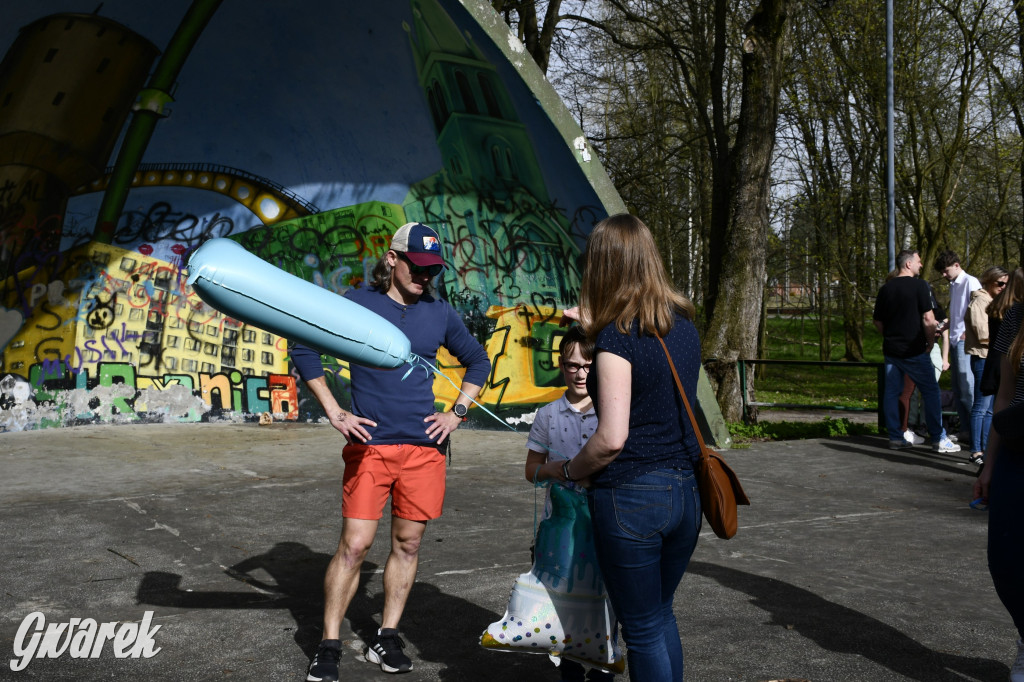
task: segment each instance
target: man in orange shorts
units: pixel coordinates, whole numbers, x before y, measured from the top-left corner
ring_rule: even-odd
[[[366,658],[391,674],[411,671],[412,663],[402,650],[406,646],[398,635],[398,625],[416,575],[419,547],[428,521],[441,515],[445,489],[445,440],[464,421],[467,409],[486,381],[491,367],[486,352],[471,334],[451,305],[434,295],[431,282],[445,269],[437,233],[421,223],[408,223],[395,233],[389,250],[377,264],[369,287],[350,290],[344,295],[392,322],[410,338],[412,352],[432,363],[442,344],[466,369],[459,398],[450,412],[434,412],[433,376],[420,370],[406,375],[407,369],[383,370],[350,365],[352,411],[342,409],[328,387],[317,351],[298,345],[291,350],[293,363],[335,428],[345,436],[341,539],[324,580],[325,599],[323,640],[311,662],[306,679],[310,682],[333,682],[338,680],[341,623],[358,586],[361,566],[371,546],[389,496],[392,504],[391,550],[385,565],[383,580],[385,596],[381,627],[368,644]]]

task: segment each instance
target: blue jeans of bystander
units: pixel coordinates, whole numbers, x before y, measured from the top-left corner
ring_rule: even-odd
[[[972,453],[985,451],[992,418],[992,407],[994,400],[994,395],[985,395],[981,393],[981,379],[986,362],[986,358],[970,355],[970,362],[974,383],[974,395],[971,416],[971,439]]]
[[[935,378],[934,371],[930,357],[926,352],[910,358],[896,358],[885,355],[885,378],[883,412],[890,441],[902,441],[904,437],[900,422],[898,401],[904,382],[904,376],[909,375],[920,391],[924,405],[925,421],[932,443],[939,441],[945,434],[941,421],[941,402],[938,383]]]
[[[683,678],[683,652],[673,608],[674,594],[692,556],[701,528],[701,509],[698,486],[692,471],[667,469],[651,472],[612,488],[594,488],[588,497],[594,529],[597,556],[609,596],[628,649],[627,658],[630,678],[646,682],[680,682]]]
[[[974,395],[974,376],[971,370],[970,362],[965,352],[965,341],[962,339],[956,342],[951,339],[949,356],[951,376],[951,381],[959,423],[959,429],[961,433],[969,433],[971,429],[971,418]]]

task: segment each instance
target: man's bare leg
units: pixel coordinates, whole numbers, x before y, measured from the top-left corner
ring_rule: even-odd
[[[323,639],[340,639],[340,631],[341,623],[359,585],[360,568],[373,542],[378,524],[378,520],[344,518],[339,546],[327,569],[324,581],[324,622]]]
[[[393,516],[391,525],[392,547],[385,566],[383,581],[385,600],[382,618],[382,628],[390,628],[397,629],[408,597],[415,580],[418,564],[418,553],[426,525],[425,521],[413,521]]]

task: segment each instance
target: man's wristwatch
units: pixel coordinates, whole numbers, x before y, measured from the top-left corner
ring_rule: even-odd
[[[463,404],[455,403],[452,408],[452,410],[458,418],[459,417],[463,422],[467,421],[468,407]]]

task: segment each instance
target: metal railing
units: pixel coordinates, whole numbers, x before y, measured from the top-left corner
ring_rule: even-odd
[[[819,410],[828,410],[858,412],[877,412],[879,430],[886,429],[883,410],[885,377],[885,363],[872,362],[806,361],[754,359],[739,359],[737,363],[741,386],[743,414],[746,415],[748,406],[784,409]],[[759,365],[791,366],[807,366],[876,369],[876,386],[877,408],[822,404],[777,403],[748,400],[747,389],[747,365]]]

